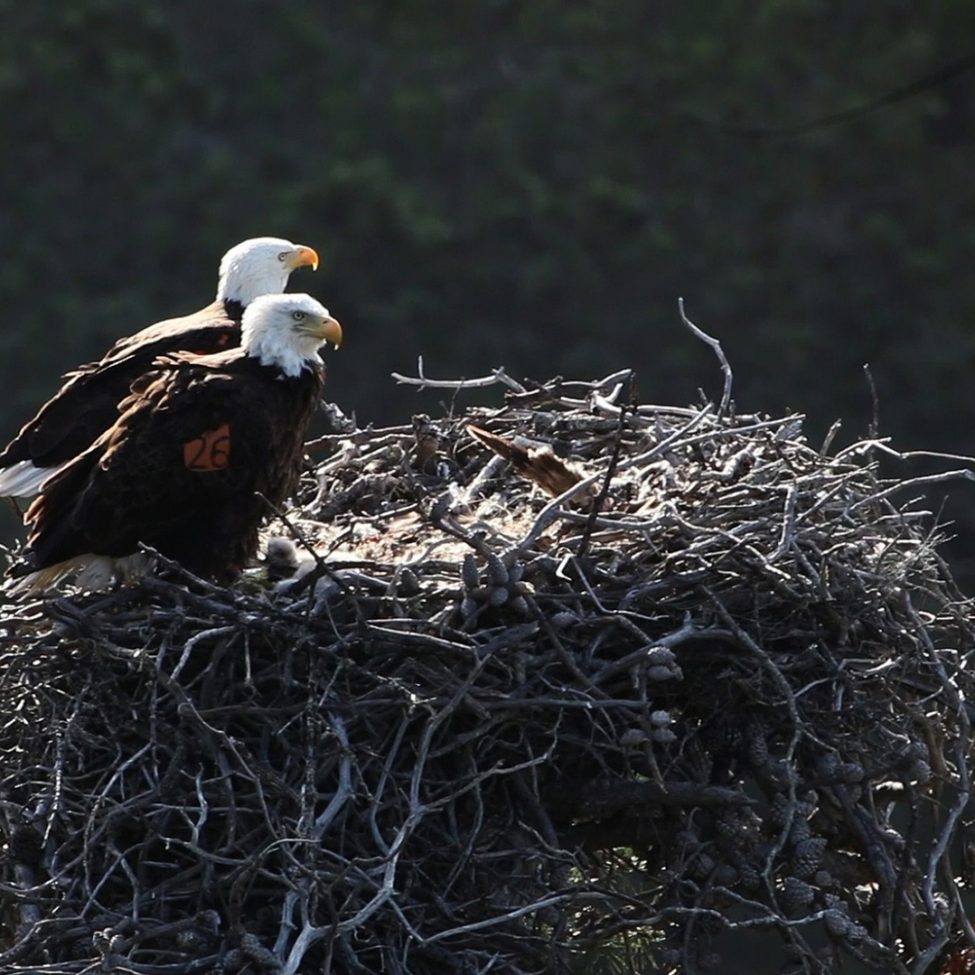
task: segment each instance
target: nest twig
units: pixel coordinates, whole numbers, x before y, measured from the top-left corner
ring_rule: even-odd
[[[868,443],[828,456],[805,442],[800,416],[769,417],[622,403],[628,375],[593,383],[518,384],[498,371],[508,402],[444,419],[322,438],[329,455],[308,477],[286,520],[315,552],[290,580],[270,586],[256,576],[227,589],[168,572],[106,594],[69,594],[6,606],[0,626],[0,827],[6,843],[0,970],[7,972],[500,972],[732,970],[722,959],[739,931],[765,930],[793,972],[831,972],[846,955],[882,972],[934,972],[971,937],[958,885],[971,874],[965,839],[971,802],[971,612],[939,558],[929,516],[910,503],[912,480],[881,480]],[[552,498],[467,433],[468,423],[505,443],[545,443],[573,475]]]

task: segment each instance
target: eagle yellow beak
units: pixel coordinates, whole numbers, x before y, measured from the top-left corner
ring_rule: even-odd
[[[317,253],[313,248],[303,245],[297,245],[294,250],[286,259],[286,264],[291,270],[305,266],[311,266],[313,270],[317,270],[319,263],[319,257]]]
[[[341,346],[343,338],[343,332],[340,323],[335,319],[330,316],[321,320],[319,324],[311,330],[313,334],[327,342],[332,343],[337,349]]]

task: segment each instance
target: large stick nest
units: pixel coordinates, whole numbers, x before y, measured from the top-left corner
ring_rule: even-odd
[[[965,963],[962,899],[969,793],[972,620],[936,550],[929,517],[910,503],[912,481],[880,479],[871,443],[828,454],[806,443],[800,417],[741,416],[711,405],[687,409],[629,405],[627,377],[526,389],[500,374],[509,387],[506,404],[399,427],[332,434],[312,446],[327,454],[275,531],[315,548],[292,579],[272,584],[259,573],[229,589],[192,579],[175,568],[104,594],[67,593],[5,606],[0,661],[0,787],[3,840],[0,970],[4,972],[473,973],[732,971],[736,936],[759,929],[787,972],[831,972],[846,954],[877,970],[922,973]]]

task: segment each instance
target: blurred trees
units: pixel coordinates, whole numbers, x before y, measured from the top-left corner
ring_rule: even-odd
[[[975,347],[975,187],[971,167],[975,125],[975,73],[877,111],[795,137],[755,137],[753,127],[785,127],[866,102],[969,52],[975,32],[975,7],[966,2],[865,4],[825,0],[691,3],[594,0],[584,5],[542,0],[372,4],[211,0],[204,4],[87,0],[35,5],[0,0],[0,295],[7,320],[0,336],[0,435],[5,437],[55,385],[60,372],[149,321],[196,308],[211,296],[221,252],[247,235],[278,234],[315,245],[325,260],[317,276],[297,274],[292,287],[315,292],[347,326],[348,345],[331,361],[330,394],[365,420],[399,422],[419,400],[391,383],[390,370],[410,371],[421,352],[431,375],[473,375],[503,363],[513,374],[593,376],[625,365],[637,368],[647,400],[685,402],[720,386],[712,358],[677,323],[676,297],[684,295],[691,317],[722,340],[735,369],[741,408],[806,410],[815,440],[837,416],[862,433],[872,409],[861,365],[870,361],[880,397],[881,428],[903,445],[974,452],[975,398],[967,394]]]

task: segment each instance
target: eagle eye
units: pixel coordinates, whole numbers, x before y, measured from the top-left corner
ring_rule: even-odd
[[[284,262],[288,256],[288,252],[282,252],[277,255],[278,262]]]
[[[296,321],[302,321],[305,317],[305,313],[301,311],[294,311],[292,314],[293,319]]]

